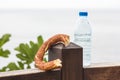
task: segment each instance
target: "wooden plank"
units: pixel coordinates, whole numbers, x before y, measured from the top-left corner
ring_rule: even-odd
[[[60,70],[48,71],[47,72],[38,70],[39,69],[28,69],[26,70],[20,70],[12,71],[4,72],[0,72],[0,80],[61,80],[60,75]]]
[[[96,63],[98,64],[93,64],[85,68],[84,69],[84,80],[120,80],[120,63]]]
[[[71,44],[66,47],[63,46],[65,45],[60,44],[62,45],[57,45],[53,47],[49,50],[49,60],[53,60],[58,58],[62,60],[62,66],[63,64],[61,71],[62,71],[61,74],[61,78],[62,76],[61,80],[83,80],[83,71],[82,64],[83,66],[82,61],[82,47],[78,46],[73,43],[69,43]]]

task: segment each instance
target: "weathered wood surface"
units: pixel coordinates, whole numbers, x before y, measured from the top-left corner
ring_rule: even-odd
[[[120,80],[120,64],[119,63],[115,64],[117,63],[101,63],[103,64],[99,63],[100,64],[96,63],[98,64],[93,64],[85,68],[84,69],[84,80]]]
[[[62,45],[57,45],[50,49],[49,54],[49,60],[51,60],[59,58],[62,60],[62,66],[63,64],[61,71],[61,80],[83,80],[83,74],[82,61],[83,63],[82,58],[82,48],[72,43],[69,44],[71,45],[69,45],[66,47],[65,47],[61,44]]]
[[[48,72],[37,70],[39,69],[29,69],[25,70],[20,70],[12,71],[4,72],[0,72],[0,80],[61,80],[60,74],[61,76],[60,71],[61,70],[47,71]]]

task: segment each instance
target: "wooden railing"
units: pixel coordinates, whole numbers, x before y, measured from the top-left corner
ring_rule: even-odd
[[[46,72],[38,70],[39,69],[29,69],[27,70],[20,70],[5,72],[1,72],[0,75],[0,80],[60,80],[60,71],[59,70],[51,71]]]
[[[53,46],[49,51],[48,58],[49,56],[49,61],[52,60],[56,59],[58,58],[62,60],[62,65],[63,65],[61,69],[59,69],[48,71],[40,71],[40,70],[36,68],[37,69],[32,69],[20,70],[4,72],[0,72],[0,80],[120,80],[120,64],[91,64],[91,65],[84,68],[81,66],[83,66],[82,59],[83,61],[82,49],[83,51],[82,47],[80,47],[73,43],[70,43],[70,45],[66,47],[63,47],[65,46],[61,44]]]

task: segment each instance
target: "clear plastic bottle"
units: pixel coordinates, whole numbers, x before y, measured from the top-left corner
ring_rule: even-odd
[[[92,31],[89,23],[87,18],[88,14],[88,12],[79,12],[79,19],[77,21],[76,25],[76,29],[74,33],[74,43],[75,43],[83,47],[83,67],[90,65],[91,61],[91,35]]]

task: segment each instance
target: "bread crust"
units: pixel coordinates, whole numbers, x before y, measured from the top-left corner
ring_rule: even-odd
[[[57,34],[55,35],[47,40],[47,41],[44,42],[38,50],[36,54],[34,59],[36,67],[37,67],[42,70],[49,70],[59,68],[63,67],[62,66],[61,62],[63,62],[59,59],[58,59],[51,61],[47,62],[43,61],[43,58],[46,51],[53,45],[59,43],[59,42],[64,44],[66,47],[68,45],[70,41],[69,40],[69,36],[65,34]]]

